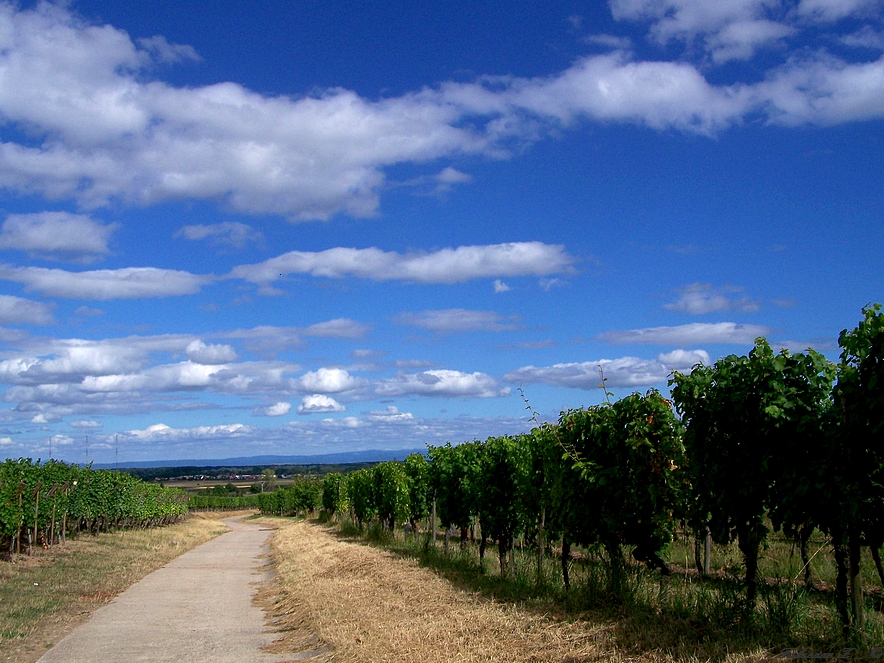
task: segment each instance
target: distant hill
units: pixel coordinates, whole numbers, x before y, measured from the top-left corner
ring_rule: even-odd
[[[117,465],[113,463],[93,464],[96,469],[131,468],[189,468],[239,467],[252,466],[344,464],[401,460],[413,453],[426,453],[426,448],[419,449],[393,450],[370,450],[316,455],[270,456],[272,455],[228,458],[222,459],[192,459],[122,462]]]

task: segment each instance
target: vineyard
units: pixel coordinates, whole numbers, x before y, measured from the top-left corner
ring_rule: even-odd
[[[196,494],[189,497],[188,505],[190,509],[195,510],[218,511],[234,511],[251,509],[255,509],[259,507],[259,495],[255,494],[245,495],[227,496],[203,494]]]
[[[30,553],[39,547],[47,548],[64,541],[68,535],[84,532],[96,533],[121,528],[143,528],[168,524],[183,518],[187,512],[187,496],[182,492],[147,483],[123,473],[78,466],[52,460],[42,463],[27,459],[5,460],[0,467],[0,551],[7,551],[10,555],[25,552]]]
[[[524,567],[524,550],[534,554],[537,584],[543,583],[551,556],[560,562],[560,581],[566,593],[571,589],[575,557],[599,559],[604,563],[603,583],[596,576],[593,588],[618,602],[634,589],[633,570],[641,565],[663,579],[671,574],[676,534],[690,533],[693,562],[700,577],[712,575],[712,549],[733,546],[739,551],[741,592],[727,597],[734,622],[750,622],[762,606],[768,615],[793,610],[822,580],[813,576],[808,543],[820,534],[834,562],[833,616],[844,639],[881,632],[880,600],[864,594],[861,568],[866,548],[884,585],[884,572],[878,554],[884,540],[884,319],[879,306],[871,306],[855,329],[840,334],[841,360],[835,365],[815,351],[775,353],[762,338],[747,356],[726,356],[711,366],[696,365],[690,374],[673,374],[671,401],[654,390],[583,409],[563,412],[556,425],[539,425],[529,434],[429,448],[427,457],[415,453],[403,462],[388,462],[346,474],[330,473],[321,481],[309,480],[258,498],[263,512],[284,515],[321,507],[329,518],[347,514],[358,530],[369,524],[391,532],[399,522],[415,535],[425,526],[424,546],[428,548],[442,526],[446,553],[451,535],[458,536],[462,550],[476,540],[481,573],[488,544],[496,545],[498,573],[504,578],[513,572],[517,540]],[[797,546],[802,561],[799,575],[759,576],[759,555],[772,543],[773,533]],[[710,608],[695,597],[694,614]],[[824,605],[820,624],[831,619]]]

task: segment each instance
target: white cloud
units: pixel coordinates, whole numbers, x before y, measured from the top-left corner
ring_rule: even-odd
[[[103,225],[84,215],[61,212],[45,212],[30,214],[15,214],[7,216],[0,230],[0,249],[15,249],[27,252],[32,255],[78,260],[88,260],[110,253],[107,244],[112,232],[118,228],[117,224]]]
[[[846,45],[851,47],[872,49],[875,50],[884,50],[884,33],[869,26],[865,26],[857,31],[841,38],[841,42]]]
[[[471,175],[457,170],[450,166],[443,169],[433,177],[435,184],[434,194],[442,194],[451,190],[454,185],[470,183],[473,179]]]
[[[678,349],[667,353],[663,353],[658,356],[659,361],[671,369],[681,371],[688,370],[696,364],[710,365],[712,363],[709,354],[703,350],[688,350]]]
[[[369,421],[391,423],[410,423],[414,421],[414,416],[410,413],[404,412],[400,412],[396,406],[388,406],[384,411],[370,411],[366,413],[366,417]]]
[[[511,321],[507,322],[498,313],[491,311],[480,311],[461,309],[446,309],[444,310],[429,310],[416,313],[404,312],[397,315],[393,318],[394,323],[401,325],[415,326],[431,331],[443,333],[459,333],[475,331],[506,331],[520,329],[520,325],[510,316]]]
[[[561,279],[555,278],[546,278],[540,280],[539,283],[540,287],[545,291],[549,291],[555,287],[560,287],[564,285],[564,283]]]
[[[697,363],[710,364],[709,354],[701,350],[676,350],[658,356],[655,360],[627,357],[576,363],[561,363],[546,367],[526,366],[506,374],[503,378],[507,382],[520,384],[541,383],[556,387],[567,387],[588,390],[601,388],[603,372],[606,387],[622,387],[626,388],[657,385],[666,382],[672,371],[688,371]]]
[[[0,438],[0,447],[8,446],[12,446],[13,442],[11,438],[9,437],[4,437]]]
[[[201,58],[192,46],[175,44],[169,43],[165,37],[158,35],[148,38],[144,38],[138,39],[138,45],[153,56],[160,63],[171,64],[188,60],[200,62]]]
[[[702,314],[719,311],[735,310],[742,312],[753,312],[759,310],[759,304],[745,297],[737,299],[727,296],[733,293],[740,292],[740,289],[731,287],[715,288],[709,284],[697,283],[685,287],[681,291],[681,295],[677,301],[664,305],[667,310],[685,312],[691,314]]]
[[[56,343],[49,357],[33,357],[23,356],[0,361],[0,380],[14,384],[45,384],[55,382],[80,382],[87,376],[103,376],[132,371],[141,367],[144,360],[144,353],[142,349],[122,344],[106,344],[74,339]]]
[[[820,21],[833,22],[853,15],[866,16],[875,16],[880,9],[882,4],[880,0],[801,0],[798,6],[798,13]]]
[[[662,44],[683,40],[689,49],[699,42],[715,63],[750,58],[759,50],[794,36],[811,27],[817,29],[848,17],[856,21],[875,20],[880,16],[881,0],[801,0],[797,5],[779,0],[725,0],[717,2],[702,0],[612,0],[610,4],[615,20],[650,21],[650,38]]]
[[[568,270],[575,260],[565,252],[562,245],[549,245],[538,242],[519,242],[484,246],[464,246],[442,249],[432,253],[403,254],[383,251],[377,248],[359,249],[338,247],[319,252],[293,251],[257,264],[236,266],[229,275],[258,284],[268,284],[287,274],[309,274],[316,277],[337,278],[351,276],[379,281],[399,281],[423,283],[457,283],[479,278],[490,278],[504,276],[544,275]]]
[[[103,423],[97,421],[91,420],[74,420],[67,423],[71,427],[81,429],[96,429],[103,428]]]
[[[317,394],[327,394],[349,392],[367,387],[367,380],[352,375],[346,370],[338,368],[321,368],[316,371],[307,372],[295,381],[294,388],[299,391]]]
[[[165,424],[159,423],[142,430],[131,430],[120,433],[121,435],[142,442],[165,442],[185,439],[189,440],[198,439],[210,440],[217,439],[227,439],[248,437],[255,433],[255,428],[238,423],[226,425],[205,426],[183,429],[172,428]]]
[[[436,369],[417,373],[399,373],[392,378],[379,381],[375,386],[375,394],[383,397],[413,395],[448,397],[490,398],[508,395],[510,389],[501,387],[491,376],[481,372],[465,373],[459,371],[443,369]]]
[[[816,55],[808,57],[795,58],[779,69],[771,73],[766,80],[757,85],[758,97],[765,100],[767,114],[771,122],[788,126],[795,126],[811,123],[829,125],[880,118],[884,107],[884,57],[872,62],[848,63],[827,55]]]
[[[303,397],[301,404],[297,408],[297,413],[303,415],[317,413],[343,412],[347,409],[333,398],[322,394],[314,394],[312,395]]]
[[[238,358],[236,352],[232,346],[224,344],[206,344],[198,338],[187,345],[185,351],[189,359],[200,364],[224,364],[234,361]]]
[[[783,124],[847,122],[882,115],[880,62],[849,64],[836,60],[819,67],[822,54],[766,72],[768,81],[718,85],[710,83],[691,62],[637,61],[628,49],[580,58],[568,68],[547,78],[483,77],[469,83],[447,83],[394,97],[368,100],[349,90],[335,88],[296,98],[260,95],[230,81],[202,87],[176,87],[147,77],[154,63],[193,58],[193,50],[153,37],[136,45],[126,33],[108,25],[98,26],[72,14],[68,6],[42,3],[26,11],[5,3],[0,5],[0,116],[5,124],[28,129],[29,141],[0,143],[0,185],[15,191],[72,199],[88,209],[118,200],[147,204],[170,199],[222,199],[235,211],[280,214],[293,219],[324,219],[338,213],[360,216],[376,215],[387,168],[399,164],[426,164],[448,158],[475,155],[507,158],[515,144],[525,144],[578,120],[625,123],[711,135],[752,116]],[[785,5],[759,0],[617,0],[611,5],[616,19],[651,21],[651,35],[662,44],[676,39],[691,46],[698,38],[713,60],[743,58],[794,33],[806,22],[875,15],[878,0],[804,0],[793,18]],[[467,180],[463,173],[443,164],[435,179],[442,187]]]
[[[146,391],[201,391],[219,385],[220,379],[219,373],[223,370],[224,366],[213,366],[187,361],[177,363],[154,366],[139,373],[102,375],[98,376],[90,375],[83,378],[80,387],[83,391],[105,392]]]
[[[102,316],[106,313],[103,310],[95,308],[90,307],[83,305],[74,310],[74,314],[78,316],[89,317],[97,317]]]
[[[262,242],[264,238],[263,234],[246,224],[238,222],[223,222],[215,224],[198,224],[185,226],[175,233],[175,237],[183,237],[190,240],[209,240],[214,246],[227,246],[238,249],[244,248],[249,243]]]
[[[359,339],[363,338],[368,334],[369,326],[359,322],[345,318],[340,318],[314,324],[306,327],[301,330],[304,335],[309,336],[327,338],[350,339]]]
[[[46,304],[26,299],[8,295],[0,295],[0,324],[16,324],[47,325],[53,323],[52,307]]]
[[[760,48],[795,33],[795,28],[779,21],[768,18],[768,12],[774,3],[764,0],[730,0],[718,2],[706,2],[702,0],[612,0],[611,7],[616,20],[646,20],[652,23],[650,36],[663,45],[675,39],[690,43],[700,36],[706,50],[710,52],[714,61],[719,62],[735,59],[749,59]]]
[[[197,293],[205,285],[211,282],[214,277],[194,274],[183,271],[147,267],[73,272],[63,270],[32,267],[13,267],[0,265],[0,279],[23,283],[28,291],[37,291],[49,296],[74,299],[108,300],[176,296]]]
[[[253,412],[253,415],[273,417],[286,415],[291,409],[291,403],[285,402],[277,402],[275,404],[263,407],[256,408]]]
[[[695,323],[677,326],[666,326],[629,330],[622,330],[607,332],[599,335],[598,339],[612,343],[676,345],[714,344],[731,344],[752,345],[757,337],[766,336],[771,332],[770,328],[757,325],[739,324],[731,322],[719,323]]]
[[[501,280],[500,279],[496,279],[493,284],[494,292],[497,293],[501,293],[506,292],[511,290],[510,286]]]

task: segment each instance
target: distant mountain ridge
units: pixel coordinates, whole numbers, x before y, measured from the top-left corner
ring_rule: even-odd
[[[121,462],[117,465],[113,463],[96,463],[92,466],[97,469],[130,468],[156,468],[195,467],[199,468],[251,466],[260,465],[298,465],[339,464],[401,460],[413,453],[426,454],[426,448],[419,449],[391,450],[371,450],[312,455],[294,455],[290,456],[272,455],[227,458],[223,459],[191,459]]]

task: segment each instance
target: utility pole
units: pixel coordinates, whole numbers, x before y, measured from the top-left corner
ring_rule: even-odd
[[[89,461],[88,440],[88,435],[86,435],[85,450],[86,460],[86,464],[88,467]]]
[[[52,460],[52,436],[50,436],[49,439],[49,460]]]
[[[115,434],[115,470],[118,470],[118,435]]]

